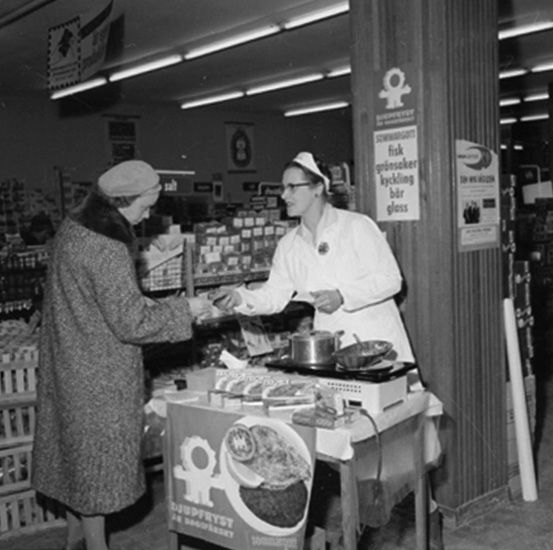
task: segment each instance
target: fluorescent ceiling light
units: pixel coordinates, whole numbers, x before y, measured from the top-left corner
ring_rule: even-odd
[[[184,58],[179,54],[176,54],[154,61],[146,63],[127,69],[122,70],[114,73],[109,76],[110,82],[120,81],[121,80],[144,73],[153,71],[182,62]]]
[[[535,73],[538,72],[543,72],[553,70],[553,62],[549,62],[547,63],[541,64],[533,67],[532,69],[531,67],[531,72]]]
[[[516,144],[512,147],[516,150],[520,150],[519,151],[524,149],[524,147],[523,146],[519,144]]]
[[[553,28],[553,21],[545,21],[531,24],[502,30],[499,31],[499,40],[510,38],[523,35],[541,31]]]
[[[547,91],[543,93],[539,93],[533,94],[528,95],[523,98],[524,102],[529,102],[545,100],[549,99],[549,95]]]
[[[181,104],[181,109],[187,109],[226,101],[239,98],[245,96],[244,92],[240,91],[239,91],[207,97],[202,99],[186,101]]]
[[[108,80],[104,77],[100,77],[72,86],[68,87],[64,89],[53,92],[50,97],[53,100],[60,99],[60,98],[75,94],[107,84]]]
[[[337,68],[330,71],[326,74],[327,79],[328,78],[332,78],[342,76],[349,74],[351,74],[351,66],[344,66],[346,67]]]
[[[249,42],[277,33],[281,31],[281,28],[277,25],[272,25],[261,28],[226,39],[208,44],[208,45],[192,49],[184,55],[184,59],[188,60],[226,49]]]
[[[310,107],[294,109],[289,110],[283,113],[285,117],[290,117],[332,110],[344,108],[349,106],[349,103],[345,101],[338,101]]]
[[[267,92],[280,89],[294,86],[306,83],[317,81],[323,79],[323,76],[320,72],[315,74],[309,75],[292,79],[277,82],[270,84],[254,87],[246,91],[246,95],[253,95]]]
[[[549,116],[546,112],[542,114],[531,115],[525,116],[520,118],[520,121],[525,122],[541,120],[544,120],[549,118]]]
[[[500,106],[503,107],[507,106],[514,105],[521,103],[521,102],[520,98],[506,98],[501,100],[500,101]]]
[[[517,118],[511,117],[506,118],[500,119],[500,124],[511,124],[517,122]]]
[[[291,19],[283,24],[284,29],[288,30],[309,24],[318,21],[345,13],[349,10],[349,3],[347,0],[346,2],[342,2],[330,7],[308,13]]]
[[[502,79],[515,77],[523,75],[529,72],[525,69],[512,69],[514,70],[503,71],[499,73],[499,78]]]
[[[507,145],[505,144],[501,144],[500,148],[503,150],[506,150],[507,149]]]

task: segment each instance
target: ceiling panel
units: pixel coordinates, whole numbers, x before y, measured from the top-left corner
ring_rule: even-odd
[[[111,97],[121,97],[130,102],[175,102],[297,75],[304,72],[326,71],[349,60],[348,16],[344,15],[317,24],[290,31],[243,46],[110,85]],[[111,46],[104,68],[108,70],[174,51],[183,53],[195,45],[253,25],[271,22],[280,24],[294,14],[331,4],[336,0],[207,0],[114,0]],[[101,5],[99,0],[1,0],[0,6],[0,94],[30,94],[47,95],[47,40],[49,28]],[[279,110],[333,98],[348,99],[350,95],[349,78],[340,78],[333,81],[324,80],[316,84],[298,86],[292,89],[234,101],[233,107],[248,110]],[[553,30],[526,37],[500,41],[498,46],[500,69],[532,66],[539,62],[553,59]],[[498,0],[499,26],[518,25],[532,20],[553,19],[553,0]],[[502,80],[500,84],[501,96],[544,90],[553,73],[542,73],[521,78]]]

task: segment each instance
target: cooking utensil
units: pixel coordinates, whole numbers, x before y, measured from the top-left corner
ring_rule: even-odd
[[[362,368],[366,368],[377,363],[392,350],[392,343],[384,340],[369,340],[347,346],[334,352],[332,356],[339,365],[348,370],[357,370]]]
[[[321,331],[313,330],[305,333],[295,333],[290,336],[290,357],[293,362],[300,365],[322,365],[332,363],[333,359],[332,355],[339,347],[339,339],[344,333],[342,330],[335,333],[328,331]]]

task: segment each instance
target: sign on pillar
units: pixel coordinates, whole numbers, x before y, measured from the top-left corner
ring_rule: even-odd
[[[403,221],[420,219],[419,192],[420,188],[416,107],[416,94],[417,86],[414,80],[414,72],[408,67],[393,67],[382,73],[377,73],[377,81],[383,83],[375,99],[374,162],[374,171],[377,206],[377,221]]]

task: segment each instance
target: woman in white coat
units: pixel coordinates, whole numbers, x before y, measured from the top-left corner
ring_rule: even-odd
[[[268,280],[263,286],[255,290],[221,288],[213,297],[215,304],[222,309],[232,309],[245,315],[270,314],[280,312],[292,298],[311,302],[315,308],[314,325],[315,330],[344,331],[341,341],[342,347],[356,342],[354,333],[363,340],[378,339],[391,341],[398,360],[410,362],[414,361],[412,350],[394,296],[401,290],[402,278],[398,265],[384,236],[374,221],[360,213],[335,208],[328,201],[330,181],[328,169],[309,152],[300,152],[284,169],[282,197],[286,205],[288,217],[300,217],[301,223],[282,238],[277,246]]]

